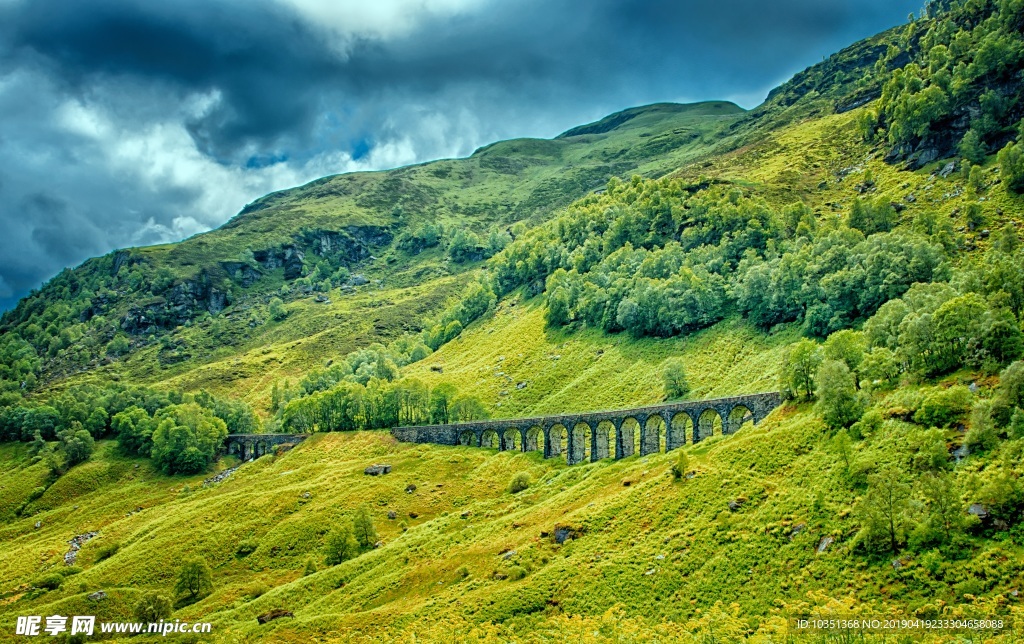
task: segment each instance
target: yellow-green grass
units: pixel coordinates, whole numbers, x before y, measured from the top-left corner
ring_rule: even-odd
[[[776,390],[783,349],[798,336],[792,327],[768,336],[737,316],[693,335],[669,339],[635,338],[627,334],[611,335],[595,329],[555,330],[545,327],[543,297],[522,301],[517,295],[501,303],[495,312],[467,328],[460,336],[424,360],[409,366],[403,373],[434,386],[443,382],[453,383],[460,392],[475,395],[488,406],[496,417],[620,408],[664,401],[663,362],[676,355],[684,359],[692,398],[707,398]]]
[[[906,615],[937,598],[955,603],[960,611],[979,613],[993,608],[988,599],[1024,582],[1019,565],[985,566],[993,558],[1021,556],[1017,544],[981,541],[937,581],[914,556],[905,556],[901,571],[849,551],[858,523],[849,510],[855,499],[821,424],[804,408],[785,407],[759,426],[684,448],[693,477],[675,481],[669,470],[676,452],[572,466],[534,454],[502,453],[478,448],[399,444],[383,431],[317,435],[287,453],[246,464],[223,482],[203,489],[200,477],[168,478],[156,475],[146,462],[119,457],[111,443],[102,443],[93,461],[71,471],[2,531],[0,628],[9,633],[18,614],[95,614],[101,619],[130,619],[133,604],[147,589],[171,594],[176,567],[186,558],[201,553],[214,569],[214,594],[175,613],[175,619],[212,621],[215,641],[398,641],[418,633],[428,641],[472,641],[474,629],[499,641],[548,641],[533,633],[565,638],[580,627],[612,634],[600,641],[613,641],[626,630],[665,622],[679,635],[715,609],[715,602],[734,603],[748,632],[781,628],[778,621],[801,602],[849,601],[862,610]],[[325,535],[363,503],[368,503],[382,544],[346,563],[329,567],[323,562]],[[28,591],[32,578],[59,569],[69,538],[92,529],[101,533],[79,552],[81,573],[66,578],[61,590]],[[909,426],[891,420],[875,435],[855,447],[856,453],[883,462],[908,449]],[[952,597],[950,587],[960,571],[985,570],[991,589],[979,600]],[[26,464],[25,446],[9,446],[2,452],[5,472]],[[534,483],[515,496],[505,489],[517,472],[528,472]],[[278,607],[296,615],[259,626],[255,617]],[[381,477],[365,476],[362,468],[379,461],[391,464],[394,471]],[[560,545],[551,538],[557,526],[571,527],[577,538]],[[98,549],[115,541],[122,546],[111,558],[94,564]],[[616,605],[623,618],[617,627],[601,617]],[[237,554],[243,540],[258,545],[247,557]],[[109,599],[94,603],[86,595],[102,588]],[[816,549],[826,535],[836,542],[820,555]],[[302,576],[307,559],[318,565],[318,573]],[[39,463],[21,471],[38,473]]]

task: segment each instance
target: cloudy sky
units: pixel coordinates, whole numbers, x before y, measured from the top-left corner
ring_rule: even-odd
[[[770,88],[849,43],[901,22],[922,4],[917,0],[501,0],[0,0],[0,311],[63,268],[116,248],[177,240],[220,225],[251,199],[331,173],[392,167],[435,158],[467,155],[484,143],[517,136],[549,136],[623,108],[652,102],[727,99],[749,108],[761,102]]]

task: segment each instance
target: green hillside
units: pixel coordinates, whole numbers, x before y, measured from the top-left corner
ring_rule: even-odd
[[[18,614],[88,614],[128,620],[149,592],[167,598],[166,616],[214,622],[214,641],[793,641],[788,619],[812,614],[932,619],[1001,618],[1008,627],[997,634],[907,632],[877,636],[880,641],[1017,641],[1024,624],[1018,598],[1024,578],[1024,247],[1023,3],[932,2],[923,17],[844,49],[774,90],[762,106],[746,112],[729,103],[661,104],[627,110],[545,140],[524,139],[492,143],[469,156],[381,172],[332,176],[257,200],[220,229],[174,244],[120,251],[62,273],[2,317],[0,332],[0,625],[9,633]],[[638,406],[673,398],[708,398],[776,389],[787,401],[764,422],[669,453],[569,466],[540,454],[396,443],[386,430],[393,426]],[[217,451],[227,433],[310,432],[300,445],[244,464],[219,483],[203,481],[240,464]],[[212,586],[193,596],[175,585],[179,565],[197,554],[210,566]],[[62,565],[70,538],[94,531],[72,567]],[[379,536],[353,543],[368,515]],[[864,641],[859,633],[832,634],[811,641]],[[261,626],[255,618],[276,609],[293,614]],[[384,477],[363,475],[374,462],[394,466]]]

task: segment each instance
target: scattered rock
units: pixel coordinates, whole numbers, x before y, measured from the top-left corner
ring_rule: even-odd
[[[801,533],[806,529],[806,523],[801,523],[793,527],[791,531],[789,536],[790,540],[791,540]]]
[[[91,601],[101,601],[107,599],[107,595],[104,590],[100,590],[95,592],[88,595],[87,598]]]
[[[388,512],[387,517],[389,520],[393,520],[397,519],[397,513],[393,510]]]
[[[373,544],[373,548],[376,549],[377,549],[383,546],[383,542],[381,541],[377,541]]]
[[[37,521],[34,525],[35,530],[36,529],[39,529],[41,526],[41,521]]]
[[[435,372],[442,373],[443,373],[443,367],[439,365],[430,365],[430,370]]]
[[[554,530],[554,539],[556,544],[562,544],[568,540],[573,540],[579,538],[582,534],[580,529],[569,526],[556,526]]]
[[[366,475],[377,476],[387,474],[391,472],[391,464],[375,464],[365,468],[364,473]]]
[[[987,508],[983,505],[979,503],[972,503],[968,509],[968,513],[972,515],[977,517],[982,520],[986,519],[989,515]]]
[[[460,518],[464,519],[468,519],[471,515],[471,512],[467,510],[468,511],[464,511],[460,514]]]
[[[652,569],[647,570],[644,574],[645,576],[649,576],[655,574],[656,571],[657,570],[652,568]]]
[[[352,276],[349,280],[349,284],[352,286],[361,286],[369,283],[369,281],[364,275],[358,274]]]
[[[75,564],[78,552],[83,545],[94,537],[98,536],[98,532],[92,531],[74,537],[69,541],[70,549],[64,556],[65,565],[70,566]]]
[[[631,480],[627,479],[623,479],[622,482],[622,486],[627,487],[631,486],[632,482]]]
[[[834,541],[833,537],[829,536],[825,536],[820,542],[816,550],[817,553],[820,554],[824,553],[830,546]]]
[[[727,503],[730,511],[736,511],[740,509],[747,500],[741,497]]]
[[[893,559],[891,563],[893,569],[897,571],[901,569],[905,565],[903,561],[899,559]]]
[[[654,558],[657,560],[663,560],[665,559],[665,555],[663,554],[659,554]]]
[[[508,560],[517,555],[517,551],[513,549],[508,551],[501,554],[502,559],[504,560]]]
[[[916,196],[912,193],[911,193],[904,197],[904,200],[908,203],[915,203],[916,201]]]
[[[418,513],[414,511],[410,511],[408,515],[410,518],[414,519],[418,518],[419,514]]]
[[[413,493],[417,488],[418,487],[414,484],[411,483],[406,486],[405,491],[407,493]]]
[[[977,384],[976,382],[971,382],[968,388],[972,394],[977,394],[980,389]]]
[[[309,491],[305,491],[301,495],[300,494],[301,498],[307,499],[311,498],[311,494]]]
[[[229,468],[213,476],[208,478],[203,481],[203,487],[221,482],[235,472],[239,468],[236,465],[235,467]]]
[[[950,161],[938,172],[938,176],[945,178],[951,175],[955,171],[956,167],[956,161]]]
[[[294,617],[292,612],[282,609],[275,609],[257,617],[257,621],[261,625],[265,624],[276,619],[287,617]]]
[[[516,383],[516,388],[520,390],[526,388],[527,386],[527,382],[523,381]]]

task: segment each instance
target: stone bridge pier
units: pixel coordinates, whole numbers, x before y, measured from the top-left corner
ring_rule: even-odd
[[[225,441],[224,448],[227,454],[238,455],[243,462],[257,458],[271,452],[277,445],[294,445],[307,438],[307,434],[229,434]]]
[[[670,451],[688,443],[692,444],[717,433],[733,434],[746,422],[758,423],[783,402],[778,391],[708,400],[676,402],[639,408],[515,419],[490,420],[461,423],[394,428],[391,433],[399,440],[407,442],[478,446],[507,451],[543,451],[545,458],[564,457],[571,464],[610,458],[621,459],[638,453],[642,455]]]

